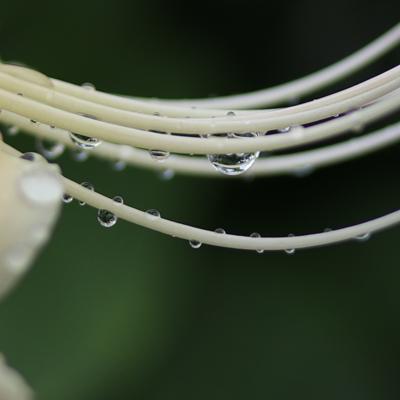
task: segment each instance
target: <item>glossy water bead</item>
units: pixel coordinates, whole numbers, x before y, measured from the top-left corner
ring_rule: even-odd
[[[212,154],[207,156],[209,161],[216,170],[221,173],[229,176],[233,176],[241,174],[245,172],[250,169],[258,157],[261,152],[255,152],[253,153],[239,153],[217,154]],[[242,134],[228,134],[227,137],[233,139],[248,138],[255,137],[258,135],[255,133],[246,133]]]
[[[36,142],[36,147],[38,152],[43,155],[46,159],[53,160],[61,156],[64,152],[65,148],[64,144],[56,142],[52,142],[47,140],[41,139],[37,139]]]
[[[115,225],[118,219],[115,214],[107,210],[103,209],[99,209],[97,215],[97,219],[101,226],[108,228],[109,228]]]
[[[91,150],[98,146],[102,143],[102,141],[94,137],[87,136],[72,132],[70,132],[70,137],[73,143],[74,143],[80,148],[86,150]],[[99,120],[96,117],[88,114],[83,114],[79,113],[78,115],[80,115],[87,118],[95,120]]]
[[[189,242],[190,246],[194,249],[199,249],[202,245],[202,243],[196,240],[190,240]]]
[[[160,150],[150,150],[149,153],[151,157],[152,158],[157,161],[160,162],[167,160],[170,155],[170,153],[166,151]]]
[[[91,191],[94,191],[94,187],[91,183],[87,182],[83,182],[82,184],[81,182],[81,186]],[[79,204],[82,206],[86,205],[86,202],[82,201],[79,201]]]
[[[118,218],[115,214],[110,211],[103,209],[99,209],[97,215],[97,219],[101,226],[108,228],[112,227],[117,223],[118,219]],[[120,196],[115,196],[113,199],[114,203],[121,205],[124,203],[123,198]]]
[[[261,238],[261,235],[259,233],[255,232],[254,232],[249,236],[252,238]],[[260,254],[264,253],[264,250],[262,249],[257,249],[256,252]]]
[[[160,212],[158,210],[154,209],[150,209],[146,211],[147,217],[151,220],[155,220],[159,218],[160,218]]]
[[[293,249],[286,249],[284,250],[286,254],[291,255],[295,254],[296,249],[292,248]],[[296,235],[292,234],[289,234],[288,237],[293,237]]]

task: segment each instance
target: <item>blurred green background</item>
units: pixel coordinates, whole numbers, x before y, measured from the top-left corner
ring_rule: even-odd
[[[293,256],[279,253],[260,254],[206,247],[194,250],[186,243],[120,221],[112,230],[99,227],[95,210],[74,203],[66,206],[52,240],[21,284],[0,307],[0,349],[30,382],[41,400],[93,400],[126,399],[156,400],[253,399],[398,399],[400,395],[399,363],[400,303],[399,227],[378,234],[365,243],[351,242],[337,246],[300,251]],[[73,83],[93,82],[100,91],[154,97],[203,97],[255,90],[302,76],[347,56],[398,22],[400,7],[398,1],[375,1],[340,0],[333,2],[306,0],[293,2],[239,1],[190,2],[182,0],[86,0],[50,1],[2,0],[0,15],[0,56],[5,60],[21,61],[47,74]],[[68,153],[59,160],[65,174],[78,181],[91,181],[102,194],[123,196],[126,203],[141,209],[157,208],[167,218],[210,229],[224,227],[227,231],[247,235],[254,231],[271,236],[315,232],[356,223],[397,209],[400,203],[399,166],[400,145],[363,159],[318,171],[306,178],[280,177],[250,181],[202,179],[176,176],[172,181],[162,181],[156,173],[132,168],[117,173],[107,163],[93,159],[77,164]],[[324,93],[342,88],[396,65],[400,55],[398,49],[361,73]],[[22,150],[34,150],[34,141],[28,136],[5,139]]]

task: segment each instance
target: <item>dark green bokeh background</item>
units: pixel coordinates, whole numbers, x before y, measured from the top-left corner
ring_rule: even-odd
[[[263,399],[399,399],[400,303],[399,228],[380,233],[366,243],[348,243],[332,247],[301,251],[291,257],[278,253],[262,255],[208,247],[194,250],[186,243],[122,222],[109,231],[97,225],[94,210],[74,204],[65,207],[53,238],[21,285],[0,307],[0,348],[30,382],[41,400],[73,400],[140,399],[146,400]],[[189,2],[182,0],[3,1],[0,8],[0,51],[3,59],[23,62],[51,76],[77,83],[90,81],[103,91],[144,96],[175,97],[201,97],[253,90],[302,76],[348,55],[396,23],[400,12],[398,1],[311,1],[285,2],[243,1]],[[158,208],[165,217],[211,229],[221,226],[230,232],[248,234],[256,230],[265,235],[297,234],[344,226],[392,211],[400,206],[399,172],[399,145],[370,157],[317,172],[305,179],[282,177],[252,181],[217,180],[177,177],[169,182],[161,181],[155,173],[132,168],[116,174],[107,163],[92,159],[82,165],[72,161],[68,153],[59,160],[65,174],[78,181],[89,180],[106,195],[122,195],[127,203],[141,209]],[[400,55],[398,50],[330,91],[353,84],[395,65]],[[6,139],[22,150],[33,149],[33,140],[28,137]]]

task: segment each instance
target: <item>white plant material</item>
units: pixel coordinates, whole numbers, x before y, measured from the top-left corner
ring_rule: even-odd
[[[89,152],[97,156],[131,164],[192,174],[217,175],[204,158],[191,155],[238,154],[288,149],[338,137],[347,132],[358,131],[368,124],[388,116],[400,109],[400,65],[359,84],[333,94],[295,106],[263,110],[242,110],[251,107],[272,104],[313,92],[354,72],[376,59],[400,43],[400,24],[351,56],[318,72],[280,86],[242,95],[195,101],[156,101],[112,95],[50,78],[24,67],[0,64],[0,119],[41,138],[51,139],[71,147],[70,135],[101,139],[103,143]],[[64,178],[66,193],[96,208],[109,211],[117,217],[178,238],[224,247],[252,250],[279,250],[303,248],[334,243],[370,234],[400,222],[400,211],[353,226],[332,231],[294,237],[249,237],[217,233],[185,225],[159,217],[157,218],[127,205],[116,204],[111,200]],[[312,150],[258,160],[248,175],[268,175],[282,173],[306,174],[316,167],[337,163],[375,151],[399,140],[399,123],[358,138]],[[153,149],[166,153],[176,153],[160,164],[150,158],[147,150]],[[250,133],[250,137],[233,140],[226,134]],[[279,130],[272,135],[267,134],[271,130]],[[3,144],[5,150],[13,151]],[[192,108],[193,103],[201,106]]]
[[[5,146],[0,148],[0,225],[1,229],[0,240],[0,300],[4,297],[23,275],[34,259],[38,251],[48,239],[59,211],[63,192],[63,188],[57,167],[51,166],[39,157],[36,156],[37,161],[33,162],[18,158],[18,153]],[[6,365],[5,360],[0,353],[0,400],[29,400],[33,398],[32,391],[19,374]]]
[[[29,400],[33,399],[33,393],[24,380],[19,374],[8,366],[7,366],[4,358],[0,353],[0,400]]]
[[[0,224],[1,228],[0,243],[0,299],[10,290],[27,269],[41,247],[48,239],[54,223],[59,212],[63,190],[62,184],[57,169],[44,161],[31,162],[6,153],[5,147],[0,147]]]

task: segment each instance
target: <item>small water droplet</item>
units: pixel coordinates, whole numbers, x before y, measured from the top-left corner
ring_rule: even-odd
[[[20,132],[20,128],[16,126],[9,126],[6,131],[6,133],[10,136],[15,136]]]
[[[115,214],[107,210],[101,209],[99,209],[97,215],[97,219],[101,226],[108,228],[112,227],[117,223],[118,219]]]
[[[363,242],[369,240],[371,236],[371,233],[367,232],[367,233],[362,234],[355,237],[355,241],[356,240],[360,242]]]
[[[23,154],[19,157],[22,159],[33,162],[38,160],[37,155],[37,154],[32,152],[28,152]]]
[[[158,210],[154,209],[150,209],[146,211],[147,217],[152,220],[156,220],[156,219],[160,218],[160,212]]]
[[[175,174],[174,170],[170,169],[166,169],[160,173],[160,177],[161,179],[166,181],[170,180],[174,178]]]
[[[123,205],[124,203],[124,201],[122,197],[120,196],[115,196],[113,199],[114,202],[120,205]]]
[[[84,150],[78,149],[74,149],[72,150],[71,151],[71,155],[74,160],[78,162],[83,162],[87,160],[89,156],[89,154]]]
[[[216,230],[215,228],[215,233],[221,234],[225,234],[227,232],[222,228],[217,228]]]
[[[81,186],[88,190],[93,191],[94,191],[94,187],[91,183],[87,182],[83,182],[82,181]],[[86,205],[86,202],[82,201],[79,201],[79,204],[82,206]]]
[[[235,117],[236,115],[236,113],[232,111],[228,111],[226,115],[229,117]]]
[[[65,193],[63,196],[63,199],[62,199],[65,204],[68,204],[72,202],[73,201],[73,197],[70,195]]]
[[[302,178],[311,175],[315,170],[314,166],[310,164],[305,164],[293,170],[293,174],[295,177]]]
[[[292,248],[293,249],[288,249],[284,250],[286,254],[291,255],[295,254],[296,249]],[[289,234],[288,237],[295,237],[295,235],[293,234]]]
[[[261,235],[259,233],[255,232],[251,234],[250,237],[253,238],[261,238]],[[256,252],[260,254],[264,253],[264,250],[262,249],[257,249]]]
[[[99,146],[99,145],[103,142],[97,138],[83,135],[77,133],[71,132],[70,133],[70,137],[73,143],[75,143],[79,148],[87,150],[91,150]],[[99,120],[96,117],[88,114],[84,114],[81,113],[77,114],[87,118],[95,120]]]
[[[96,90],[95,85],[89,82],[86,82],[82,84],[81,87],[87,90],[95,91]]]
[[[41,139],[37,139],[36,141],[36,145],[37,151],[43,155],[46,159],[53,160],[57,158],[62,155],[65,149],[65,148],[64,144]]]
[[[149,153],[151,157],[155,160],[159,162],[163,162],[163,161],[167,160],[170,154],[169,152],[161,150],[150,150]]]
[[[119,160],[112,163],[112,168],[116,171],[121,171],[125,169],[127,165],[125,161],[121,160]]]
[[[190,240],[189,242],[190,246],[194,249],[199,249],[202,245],[202,243],[196,240]]]
[[[291,127],[289,126],[287,127],[286,127],[278,129],[279,132],[282,133],[288,133],[291,129]]]

